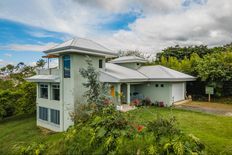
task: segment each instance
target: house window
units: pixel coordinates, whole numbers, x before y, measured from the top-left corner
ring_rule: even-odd
[[[156,83],[155,87],[159,87],[158,83],[157,85]]]
[[[103,60],[101,58],[99,61],[99,68],[103,68]]]
[[[48,109],[43,107],[39,107],[39,119],[46,121],[48,121]]]
[[[164,87],[164,84],[161,84],[161,87]]]
[[[60,85],[58,84],[52,84],[52,100],[60,100]]]
[[[60,111],[58,110],[50,109],[50,115],[51,121],[50,119],[51,122],[59,125],[60,123]]]
[[[48,85],[46,84],[40,84],[40,98],[43,98],[48,99]]]
[[[63,58],[63,64],[64,74],[64,78],[70,78],[71,76],[70,75],[71,71],[70,67],[71,69],[70,56],[68,55],[64,55]]]

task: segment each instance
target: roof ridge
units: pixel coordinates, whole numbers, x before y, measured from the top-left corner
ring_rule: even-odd
[[[70,45],[71,46],[73,46],[73,43],[76,38],[73,38],[71,39],[72,41]]]
[[[136,71],[138,72],[147,78],[147,80],[151,79],[143,73],[141,72],[137,69]]]
[[[112,51],[112,50],[104,46],[99,43],[87,38],[79,37],[75,37],[74,40],[76,39],[80,39],[93,42],[94,43],[100,46],[101,47],[106,49]]]
[[[161,65],[158,65],[161,69],[172,77],[174,78],[176,77],[171,74],[171,73],[164,69],[165,68],[167,68]]]

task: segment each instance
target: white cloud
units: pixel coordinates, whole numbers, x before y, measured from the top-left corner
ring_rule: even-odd
[[[4,66],[8,64],[12,64],[13,66],[14,62],[8,61],[6,61],[2,59],[0,59],[0,67]]]
[[[7,57],[12,57],[12,54],[6,53],[3,55]]]
[[[31,44],[13,44],[2,46],[0,46],[0,49],[2,50],[6,50],[21,51],[30,51],[39,52],[44,51],[56,45],[56,43],[54,43],[50,42],[52,43],[41,44],[43,45]]]
[[[111,0],[98,0],[94,1],[90,0],[42,0],[38,1],[24,0],[9,0],[5,1],[0,1],[0,18],[4,18],[43,28],[49,30],[67,33],[76,36],[89,38],[101,43],[109,48],[116,49],[114,50],[124,49],[152,51],[157,51],[168,46],[178,44],[182,45],[203,44],[207,44],[211,46],[224,44],[232,41],[232,5],[231,0],[203,0],[199,3],[193,0],[186,0],[187,6],[182,6],[183,0]],[[133,23],[129,25],[130,30],[106,31],[99,30],[99,25],[115,20],[115,14],[130,13],[132,12],[140,12],[141,16]],[[12,49],[21,50],[21,49],[25,50],[42,51],[44,47],[37,45],[11,45]],[[35,33],[32,35],[43,36],[44,34]]]

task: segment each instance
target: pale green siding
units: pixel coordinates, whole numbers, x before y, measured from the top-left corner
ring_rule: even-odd
[[[64,122],[65,130],[70,126],[68,125],[73,124],[72,119],[71,121],[70,113],[74,112],[74,110],[77,105],[78,104],[82,103],[86,103],[86,99],[83,97],[84,93],[88,90],[82,85],[87,81],[81,75],[79,71],[82,68],[87,68],[86,57],[86,55],[76,54],[77,53],[73,53],[68,55],[72,56],[71,57],[71,78],[63,78],[63,65],[62,58],[60,59],[61,65],[60,67],[62,71],[60,76],[63,82],[63,85],[62,94],[64,94],[64,100],[63,98],[64,108]],[[99,69],[99,60],[102,59],[103,61],[103,69],[105,68],[105,64],[104,57],[92,56],[88,56],[91,58],[94,68],[95,66],[98,71]]]
[[[120,63],[122,64],[117,64],[128,68],[135,69],[139,69],[137,68],[141,67],[141,63]]]
[[[161,102],[159,101],[163,101],[166,106],[170,106],[172,104],[171,97],[171,92],[172,88],[170,83],[159,83],[154,82],[150,83],[145,83],[139,84],[134,86],[134,92],[137,92],[141,94],[145,97],[149,97],[154,104],[156,101]],[[165,87],[161,87],[161,84],[165,85],[163,86]],[[158,87],[156,87],[156,84],[158,84]],[[132,90],[131,93],[133,93]]]

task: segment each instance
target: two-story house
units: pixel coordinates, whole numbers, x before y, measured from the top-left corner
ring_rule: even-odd
[[[186,87],[186,81],[191,81],[196,79],[193,77],[159,65],[153,66],[144,66],[147,60],[133,56],[120,57],[109,62],[106,62],[106,58],[111,57],[116,57],[118,54],[93,41],[80,38],[76,38],[60,44],[44,52],[47,56],[54,57],[58,57],[58,68],[49,68],[45,70],[38,70],[36,75],[27,79],[28,81],[37,83],[37,97],[36,101],[37,105],[37,125],[47,128],[54,131],[65,131],[73,122],[70,115],[74,110],[76,105],[86,102],[83,96],[86,89],[83,85],[85,79],[80,74],[79,70],[88,66],[85,60],[87,54],[92,60],[92,62],[96,69],[100,74],[99,80],[110,84],[110,92],[113,102],[118,104],[131,102],[135,99],[142,99],[146,97],[150,98],[152,102],[163,102],[165,106],[169,106],[178,101],[185,99]],[[124,95],[116,95],[120,93]]]

